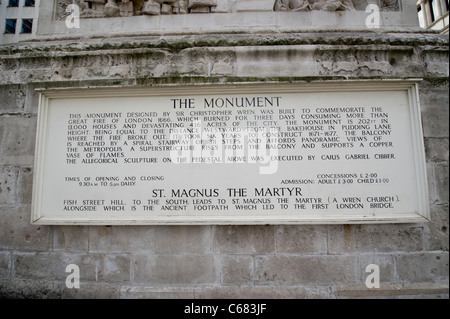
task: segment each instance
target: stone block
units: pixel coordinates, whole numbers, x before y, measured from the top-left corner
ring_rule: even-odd
[[[174,286],[178,285],[201,284],[210,284],[216,282],[216,272],[214,258],[210,255],[136,255],[133,262],[134,282],[142,284],[146,283],[154,285]]]
[[[445,281],[448,283],[449,277],[449,257],[448,252],[425,252],[423,253],[415,253],[403,254],[395,256],[396,262],[398,280],[402,282],[423,282],[432,281],[430,282]]]
[[[273,287],[273,295],[275,299],[327,299],[334,298],[332,290],[330,285],[304,285],[306,286],[292,287]]]
[[[200,293],[200,288],[184,287],[159,287],[137,286],[123,286],[120,290],[120,299],[194,299],[199,291]]]
[[[196,297],[200,299],[235,299],[240,298],[240,288],[234,285],[232,286],[209,286],[203,287],[201,291],[200,292],[196,294]]]
[[[161,4],[155,1],[149,1],[145,3],[142,10],[143,14],[148,15],[159,15],[161,12]]]
[[[179,0],[151,0],[162,4],[165,3],[167,3],[172,4],[178,1]]]
[[[204,7],[217,6],[217,0],[189,0],[188,3],[188,8],[191,9],[197,8],[200,7]]]
[[[449,161],[449,138],[425,138],[425,146],[426,156],[427,162],[434,162]]]
[[[70,252],[77,252],[75,251],[83,252],[87,252],[89,249],[89,227],[85,226],[54,226],[54,231],[53,250],[64,250]]]
[[[441,108],[431,108],[423,109],[422,114],[422,119],[424,135],[426,137],[433,137],[444,138],[449,136],[449,126],[448,122],[449,114],[448,108],[439,107]]]
[[[70,254],[59,252],[46,252],[38,253],[34,252],[26,253],[13,253],[13,259],[14,269],[13,276],[22,279],[38,279],[53,280],[65,282],[66,279],[69,273],[66,273],[66,267],[71,264],[79,265],[80,270],[80,283],[84,281],[96,281],[98,278],[99,270],[101,269],[102,259],[102,255]]]
[[[246,12],[246,11],[250,12],[267,11],[272,12],[274,9],[274,5],[275,1],[273,0],[246,0],[242,1],[234,1],[233,4],[232,8],[233,12]]]
[[[122,17],[128,17],[133,16],[134,12],[134,7],[132,2],[130,1],[128,2],[123,2],[119,5],[120,15]]]
[[[211,227],[207,226],[159,226],[154,229],[153,244],[155,254],[207,254],[211,252]]]
[[[448,203],[449,201],[449,167],[448,162],[446,163],[436,163],[435,166],[436,191],[437,199],[439,203]]]
[[[393,256],[390,254],[371,254],[367,255],[365,254],[359,256],[357,271],[358,275],[358,282],[365,284],[367,277],[372,273],[372,269],[370,272],[366,272],[367,266],[372,264],[378,266],[380,271],[380,282],[385,283],[394,282],[396,279],[395,261]]]
[[[113,3],[108,2],[105,6],[104,11],[105,18],[106,17],[116,17],[120,16],[120,10],[119,6]]]
[[[448,51],[442,50],[425,50],[423,53],[423,58],[426,65],[426,73],[427,77],[447,77],[448,79],[449,73],[449,66]]]
[[[285,286],[287,287],[279,286],[245,286],[241,287],[241,294],[240,298],[245,299],[255,299],[253,298],[262,299],[326,299],[333,298],[332,292],[329,286],[325,285],[321,286],[313,285],[310,286],[306,285],[294,287]]]
[[[61,290],[61,298],[64,299],[120,299],[120,287],[119,285],[100,283],[84,282],[80,282],[80,289],[68,289],[65,285]]]
[[[327,226],[301,226],[281,226],[277,227],[275,232],[276,252],[279,253],[292,253],[327,254]]]
[[[7,278],[9,278],[11,274],[11,253],[9,252],[2,252],[4,251],[0,252],[0,279]]]
[[[301,46],[297,45],[290,46],[284,45],[268,46],[236,47],[236,64],[235,68],[236,76],[255,77],[273,77],[278,76],[282,77],[295,76],[302,76],[307,77],[312,76],[316,76],[316,63],[315,52],[317,48],[315,45],[305,45]]]
[[[233,69],[233,64],[224,62],[218,62],[214,63],[211,71],[211,75],[229,75],[233,74],[234,68]]]
[[[172,12],[172,6],[168,4],[162,4],[161,9],[161,14],[171,14]]]
[[[33,169],[28,167],[19,168],[18,176],[17,189],[18,189],[17,196],[17,200],[19,204],[27,205],[31,205],[32,201],[33,179]]]
[[[0,97],[1,95],[0,104],[0,114],[9,113],[23,113],[25,109],[25,104],[26,90],[23,85],[13,84],[7,85],[0,85]]]
[[[210,7],[206,6],[200,6],[190,9],[190,13],[210,13]]]
[[[217,226],[214,228],[213,249],[214,252],[233,254],[256,254],[273,253],[275,250],[274,235],[274,226]]]
[[[0,205],[14,205],[16,202],[17,183],[18,171],[17,167],[7,166],[0,166]]]
[[[423,227],[412,225],[388,224],[390,225],[349,225],[329,226],[329,237],[328,242],[330,254],[350,253],[361,252],[381,252],[404,251],[419,251],[423,249]]]
[[[99,280],[111,283],[112,282],[121,282],[125,281],[129,282],[131,278],[131,260],[130,255],[108,254],[103,256],[103,262],[101,270],[99,273]]]
[[[222,261],[221,282],[224,284],[248,284],[253,282],[253,259],[251,256],[237,255],[226,255],[222,257]]]
[[[230,5],[229,0],[217,0],[217,5],[212,7],[211,8],[211,12],[216,13],[226,13],[231,12],[232,5]]]
[[[6,207],[0,207],[0,248],[11,249],[16,249],[24,251],[48,251],[51,247],[51,239],[52,235],[50,226],[35,225],[31,225],[30,220],[30,206],[21,206],[16,208]]]
[[[445,251],[449,251],[449,208],[448,203],[444,205],[431,205],[430,208],[431,222],[424,224],[424,229],[425,245],[424,249],[432,251],[438,250]]]
[[[426,163],[426,167],[427,179],[429,203],[432,204],[436,204],[437,202],[436,186],[435,171],[435,163]]]
[[[10,165],[15,165],[32,166],[34,163],[34,155],[37,120],[36,116],[32,115],[22,115],[14,116],[8,115],[0,117],[0,140],[2,147],[0,150],[0,163]]]
[[[421,83],[419,90],[420,94],[419,95],[421,110],[424,137],[448,138],[449,134],[449,110],[448,106],[449,104],[448,85],[432,86],[428,83]]]
[[[27,85],[26,95],[25,102],[25,108],[24,113],[38,114],[39,98],[39,93],[34,89],[37,88],[33,85]]]
[[[64,286],[65,287],[64,281],[57,281],[59,282],[44,280],[26,280],[14,278],[15,279],[0,279],[0,299],[60,299],[62,296],[61,292]]]
[[[426,298],[436,299],[440,295],[448,294],[449,289],[448,286],[448,282],[424,282],[422,283],[417,283],[407,284],[403,283],[385,284],[380,284],[380,288],[369,289],[364,285],[337,285],[336,289],[338,298],[361,299],[405,299]]]
[[[324,284],[332,282],[356,282],[356,273],[357,257],[351,256],[287,256],[289,255],[275,256],[267,255],[265,256],[259,256],[255,257],[255,275],[256,283],[260,285],[268,284],[285,285],[312,284]]]
[[[108,227],[101,226],[91,226],[89,234],[89,251],[92,252],[118,253],[137,252],[154,252],[154,228],[150,227],[117,226]]]
[[[50,252],[46,253],[14,253],[13,258],[14,270],[13,272],[15,277],[23,279],[31,278],[35,279],[56,280],[62,280],[64,283],[69,273],[65,272],[67,266],[71,264],[77,265],[80,269],[80,285],[85,282],[96,281],[118,282],[130,280],[130,257],[127,255],[116,255],[88,254],[84,253],[80,254],[59,252]]]

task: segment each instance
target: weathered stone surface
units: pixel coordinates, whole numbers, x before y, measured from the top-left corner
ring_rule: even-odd
[[[70,252],[74,252],[78,251],[80,252],[84,252],[89,250],[89,232],[90,228],[85,226],[65,226],[61,227],[54,227],[53,248],[55,250],[64,250]]]
[[[58,252],[45,252],[39,253],[33,252],[25,253],[21,252],[19,253],[14,253],[13,256],[14,271],[13,273],[14,277],[22,279],[32,278],[34,279],[57,280],[64,282],[68,274],[65,271],[67,266],[74,263],[80,267],[80,281],[97,281],[99,271],[102,261],[102,255],[73,254],[69,254]]]
[[[449,104],[448,85],[448,81],[439,83],[437,85],[433,85],[425,81],[419,86],[421,108],[422,112],[423,131],[425,137],[448,138],[449,134],[449,108],[443,106]]]
[[[362,252],[380,252],[403,251],[419,251],[423,249],[423,228],[415,225],[404,225],[397,224],[393,225],[351,225],[329,226],[329,237],[328,241],[329,249],[329,253],[333,254]]]
[[[380,288],[369,289],[364,285],[337,285],[337,294],[338,298],[348,298],[352,299],[357,298],[366,298],[370,299],[377,298],[399,298],[403,299],[408,298],[429,299],[441,299],[440,295],[448,294],[449,289],[448,282],[429,282],[431,283],[423,282],[424,283],[400,284],[380,284]]]
[[[18,171],[16,167],[10,166],[0,166],[0,205],[12,205],[16,203],[16,197],[17,181]]]
[[[168,4],[162,4],[161,9],[161,14],[171,14],[172,12],[172,6]]]
[[[276,253],[288,253],[327,254],[327,226],[278,226],[275,231],[276,247]]]
[[[354,11],[355,9],[354,5],[352,0],[276,0],[274,8],[275,11],[308,11],[312,10],[331,11]],[[392,11],[397,11],[396,9]]]
[[[448,162],[446,163],[439,163],[435,164],[435,174],[436,182],[437,198],[439,203],[448,203],[449,201],[449,191],[448,193],[449,185],[449,167]]]
[[[114,253],[139,252],[154,252],[154,229],[151,227],[113,226],[114,227],[91,226],[89,233],[89,251],[94,252]]]
[[[0,164],[33,166],[34,162],[35,135],[37,120],[36,116],[28,115],[12,116],[10,115],[0,116],[0,142],[2,143],[2,147],[0,150]]]
[[[64,281],[60,281],[38,280],[24,280],[15,278],[13,279],[0,279],[0,298],[11,299],[58,299],[62,297],[62,292],[63,286],[65,287]]]
[[[20,113],[24,112],[25,106],[25,102],[26,90],[23,85],[10,84],[12,85],[0,85],[0,96],[2,97],[0,100],[0,114],[7,113]]]
[[[208,6],[197,6],[197,7],[190,9],[190,13],[209,13],[210,11],[210,7]]]
[[[64,286],[61,290],[61,298],[64,299],[116,299],[120,298],[120,286],[113,284],[98,283],[86,282],[80,282],[80,289],[69,289]]]
[[[229,0],[217,0],[217,5],[212,7],[211,8],[211,12],[214,13],[227,13],[232,11],[232,6],[229,5]],[[238,3],[236,2],[232,5],[238,5]],[[258,0],[257,2],[259,2]]]
[[[271,226],[262,227],[254,226],[216,226],[213,241],[213,249],[215,252],[236,254],[256,254],[273,253],[275,248],[274,245],[274,228]]]
[[[267,255],[265,256],[259,256],[255,257],[255,271],[256,283],[261,284],[292,285],[313,283],[317,284],[321,283],[324,284],[332,282],[355,282],[357,278],[355,270],[357,263],[357,257],[349,256],[275,256]]]
[[[14,270],[13,275],[18,278],[25,279],[30,278],[52,280],[61,280],[64,282],[68,275],[65,271],[67,266],[71,264],[79,265],[80,270],[80,283],[88,281],[113,282],[130,281],[130,257],[126,255],[110,254],[111,255],[91,254],[84,253],[80,254],[59,252],[43,252],[41,253],[14,253],[13,258]]]
[[[33,172],[32,168],[26,167],[22,167],[19,169],[18,176],[17,188],[18,190],[17,199],[19,204],[26,205],[31,205],[32,201],[33,179]]]
[[[159,15],[161,12],[161,4],[155,1],[149,1],[145,3],[142,10],[143,14],[150,15]]]
[[[359,257],[357,269],[358,277],[358,282],[365,284],[367,277],[372,274],[372,270],[366,272],[367,266],[372,264],[378,266],[380,271],[380,283],[386,283],[395,282],[396,278],[396,273],[395,260],[392,254],[369,254],[371,255],[364,254]]]
[[[449,138],[425,138],[425,147],[427,162],[438,162],[449,161]]]
[[[240,298],[247,299],[255,299],[253,298],[262,299],[325,299],[334,298],[332,291],[330,287],[325,285],[310,285],[312,286],[305,285],[294,287],[272,286],[245,286],[241,287],[241,293]]]
[[[211,228],[202,226],[161,226],[156,228],[155,226],[153,240],[154,252],[157,254],[206,254],[211,253]]]
[[[103,262],[102,267],[98,275],[99,280],[112,283],[119,282],[129,282],[131,278],[131,259],[130,255],[122,254],[108,254],[103,257]]]
[[[221,264],[222,262],[221,281],[224,284],[245,284],[252,283],[253,279],[253,269],[254,265],[252,256],[234,255],[227,255],[222,257]]]
[[[31,225],[30,220],[30,206],[22,206],[16,207],[0,206],[0,248],[9,249],[17,249],[23,251],[47,251],[51,249],[51,239],[52,235],[50,226]]]
[[[431,222],[424,224],[425,249],[432,251],[449,251],[449,208],[448,204],[444,204],[440,205],[431,205],[430,208]]]
[[[416,253],[404,254],[396,256],[396,260],[398,280],[402,282],[424,282],[429,281],[433,282],[442,281],[448,281],[449,271],[449,257],[448,252],[425,252],[423,253]]]
[[[434,163],[427,163],[426,166],[427,177],[428,193],[429,201],[430,205],[438,204],[437,203],[436,184],[435,171],[435,167]]]
[[[199,7],[203,7],[216,6],[217,4],[217,0],[188,0],[188,8],[191,9],[197,8]]]
[[[120,9],[118,5],[111,2],[109,2],[105,5],[104,12],[105,17],[116,17],[120,16]]]
[[[123,299],[194,299],[200,291],[200,288],[184,287],[159,287],[137,286],[123,286],[120,291],[120,298]]]
[[[156,285],[185,285],[210,284],[216,282],[216,270],[213,256],[209,255],[135,255],[133,263],[134,279],[134,283],[146,283]]]
[[[290,46],[279,46],[275,47],[264,46],[244,47],[240,47],[236,48],[236,64],[235,68],[237,76],[271,76],[275,75],[284,76],[293,76],[297,75],[306,76],[315,76],[317,67],[314,64],[315,57],[314,57],[317,47],[308,45],[295,48]],[[280,68],[280,64],[290,66],[285,68]],[[264,68],[260,67],[264,64]]]
[[[448,78],[449,74],[449,62],[448,53],[444,50],[429,49],[425,49],[423,53],[424,57],[424,61],[427,67],[426,70],[426,75],[430,77],[433,76],[437,76],[441,77]]]
[[[10,277],[11,271],[11,254],[10,252],[6,252],[0,251],[0,279],[6,278]]]
[[[134,12],[134,7],[132,2],[130,1],[128,2],[122,2],[119,7],[120,12],[120,16],[124,17],[128,17],[133,16]]]
[[[211,72],[212,75],[232,75],[234,70],[233,68],[233,64],[225,62],[220,61],[215,63],[214,62]]]
[[[202,287],[201,291],[195,294],[196,298],[203,299],[233,299],[240,298],[241,294],[241,289],[235,285],[231,285],[233,286],[208,286]]]

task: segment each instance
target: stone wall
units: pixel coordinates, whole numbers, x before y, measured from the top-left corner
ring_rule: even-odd
[[[449,149],[448,39],[432,33],[336,32],[316,32],[303,33],[220,34],[75,40],[42,41],[0,47],[0,297],[81,298],[297,298],[416,297],[448,298]],[[431,222],[418,224],[285,226],[37,226],[30,225],[30,214],[38,104],[37,88],[73,87],[181,85],[185,84],[255,82],[294,82],[383,78],[420,78],[420,99],[425,140]],[[369,291],[365,288],[365,267],[371,263],[380,265],[382,288]],[[81,273],[81,289],[68,289],[65,285],[67,264],[79,264]]]

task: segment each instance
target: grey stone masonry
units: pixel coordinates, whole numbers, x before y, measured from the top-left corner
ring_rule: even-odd
[[[149,35],[103,38],[74,38],[20,43],[0,47],[0,297],[27,298],[359,298],[448,298],[449,186],[448,157],[449,131],[448,38],[426,31],[347,31],[326,29],[306,32],[245,32],[178,35]],[[427,167],[431,222],[416,224],[224,226],[39,226],[30,224],[30,219],[38,106],[38,88],[123,87],[197,84],[262,83],[395,79],[420,78],[419,90]],[[366,268],[371,263],[380,267],[381,288],[372,291],[365,288]],[[81,289],[68,289],[65,284],[67,264],[76,264],[80,267]]]

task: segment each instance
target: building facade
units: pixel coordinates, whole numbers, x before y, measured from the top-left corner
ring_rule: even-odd
[[[0,14],[5,26],[0,54],[0,296],[10,298],[448,298],[449,158],[449,83],[448,36],[419,27],[416,2],[407,0],[340,0],[276,1],[272,0],[108,1],[33,1],[2,1]],[[31,224],[36,133],[39,109],[39,91],[50,89],[76,89],[167,88],[171,90],[203,86],[276,85],[322,83],[329,85],[358,82],[409,81],[417,81],[425,149],[430,221],[413,223],[318,224],[310,225],[217,225],[203,224],[178,226],[41,225]],[[380,288],[370,289],[366,285],[368,265],[377,265],[380,272]],[[80,273],[80,288],[66,285],[69,265],[78,265]]]
[[[448,33],[449,27],[449,0],[418,0],[417,4],[419,19],[420,26],[423,28],[435,30],[439,31],[442,33]]]
[[[0,2],[0,16],[1,26],[0,43],[13,43],[30,39],[36,36],[36,32],[38,23],[40,0],[22,0],[6,1],[4,0]]]

